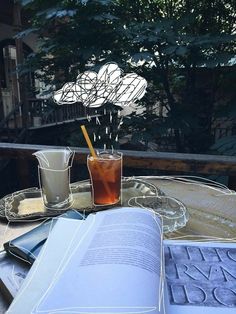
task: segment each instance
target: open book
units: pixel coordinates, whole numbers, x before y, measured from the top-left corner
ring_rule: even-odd
[[[7,313],[17,314],[50,313],[110,313],[132,313],[173,314],[206,313],[211,314],[235,313],[236,303],[236,244],[230,243],[201,243],[170,241],[162,241],[162,231],[161,224],[156,215],[147,210],[136,208],[120,208],[89,215],[87,219],[83,221],[59,218],[50,235]],[[165,251],[165,266],[168,289],[163,289],[164,274],[163,251],[163,243]]]
[[[32,267],[22,287],[7,313],[77,313],[142,313],[146,312],[157,313],[165,313],[162,301],[163,297],[162,228],[157,216],[150,211],[138,208],[120,208],[89,215],[84,222],[74,220],[64,219],[59,220],[51,233],[38,258]],[[50,250],[58,245],[55,254]],[[59,247],[63,250],[60,254]],[[55,260],[54,255],[58,255]]]

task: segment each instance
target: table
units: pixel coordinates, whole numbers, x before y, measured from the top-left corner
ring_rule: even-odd
[[[159,187],[167,195],[177,198],[185,204],[190,215],[190,218],[186,226],[172,234],[167,235],[168,238],[179,238],[195,240],[212,240],[236,242],[236,192],[228,189],[219,185],[211,186],[199,182],[186,177],[145,177],[151,182]]]
[[[218,238],[222,241],[225,240],[236,241],[236,192],[223,188],[219,185],[215,186],[210,186],[191,179],[186,177],[158,177],[151,176],[147,177],[137,177],[152,183],[162,190],[166,195],[174,197],[183,202],[189,210],[190,218],[186,227],[176,232],[167,235],[168,238],[184,237],[188,239],[200,239]],[[2,244],[7,241],[16,237],[28,231],[38,225],[41,221],[31,222],[20,222],[7,224],[6,222],[0,221],[0,251],[3,247]]]
[[[189,212],[190,218],[186,226],[178,231],[166,235],[166,238],[185,239],[202,241],[211,240],[236,242],[236,193],[220,186],[221,185],[211,186],[197,182],[185,177],[166,177],[138,177],[152,183],[162,190],[166,195],[174,197],[183,202],[187,207]],[[27,222],[12,223],[9,225],[1,221],[0,224],[0,240],[1,248],[3,243],[20,235],[33,228],[40,223],[39,221],[26,223]],[[0,295],[0,313],[5,313],[7,305],[4,303]]]

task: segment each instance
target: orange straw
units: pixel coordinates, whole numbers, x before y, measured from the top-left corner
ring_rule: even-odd
[[[90,139],[86,129],[84,125],[81,125],[81,129],[82,131],[88,146],[91,154],[94,159],[95,162],[97,158],[97,156],[93,147]],[[109,187],[107,183],[104,179],[104,176],[101,168],[100,167],[99,163],[97,161],[97,169],[101,178],[105,189],[109,196],[110,194],[111,196],[111,192]]]
[[[84,125],[81,125],[81,128],[86,141],[89,148],[90,152],[92,156],[92,157],[96,159],[97,157],[97,156],[93,147],[90,139],[86,129]]]

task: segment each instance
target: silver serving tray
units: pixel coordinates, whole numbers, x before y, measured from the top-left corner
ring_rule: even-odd
[[[24,190],[18,191],[6,196],[0,200],[0,217],[5,218],[9,221],[31,220],[35,220],[56,216],[62,214],[65,210],[49,210],[44,207],[41,194],[41,189],[37,188],[30,188]],[[141,179],[129,178],[122,178],[122,187],[121,204],[118,206],[129,206],[129,200],[135,197],[154,196],[160,196],[165,194],[154,185]],[[92,203],[91,194],[91,185],[89,180],[71,183],[71,192],[73,196],[73,202],[71,208],[81,212],[88,213],[104,209],[104,207],[94,207]]]

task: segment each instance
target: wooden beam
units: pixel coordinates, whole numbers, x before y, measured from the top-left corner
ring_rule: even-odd
[[[214,174],[232,176],[236,176],[236,157],[215,155],[188,154],[157,152],[131,151],[123,150],[124,167],[133,168],[152,169],[163,170],[167,172],[180,172],[183,174],[191,173],[198,174]],[[0,143],[0,156],[9,159],[18,159],[18,158],[29,159],[36,158],[31,155],[32,153],[38,150],[57,148],[61,148],[63,147],[23,144]],[[75,153],[74,161],[85,165],[87,155],[89,152],[87,148],[70,147]]]

